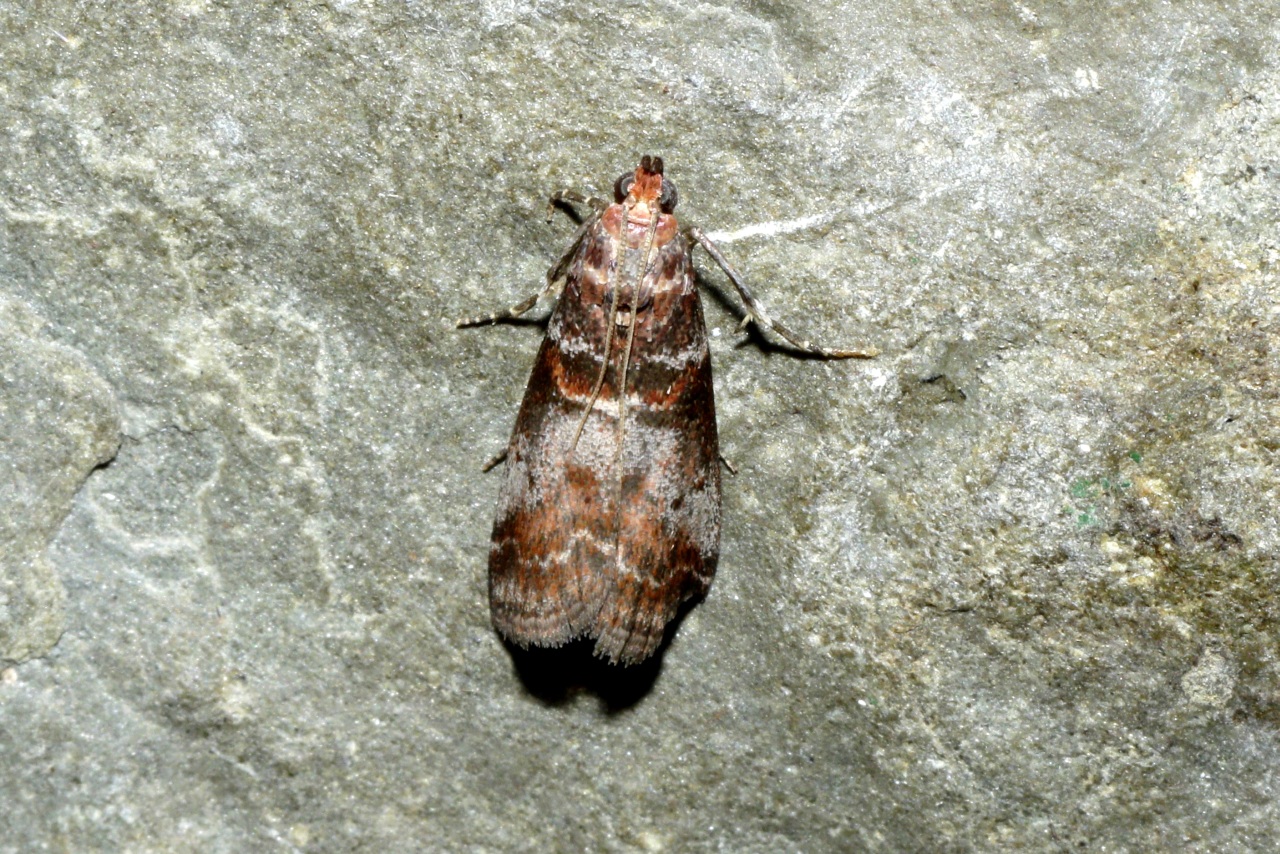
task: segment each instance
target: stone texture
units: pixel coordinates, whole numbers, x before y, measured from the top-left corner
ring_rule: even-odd
[[[794,3],[169,4],[0,5],[0,537],[0,850],[496,850],[1264,850],[1280,831],[1274,773],[1280,754],[1277,298],[1280,294],[1280,24],[1272,3],[1072,4],[1047,7],[817,2]],[[602,193],[642,153],[662,154],[681,193],[681,216],[711,230],[775,315],[819,342],[884,350],[874,363],[819,363],[741,341],[724,279],[704,262],[723,448],[740,473],[726,479],[724,543],[717,581],[655,668],[614,673],[573,658],[514,662],[488,626],[483,572],[497,479],[478,469],[506,440],[541,331],[534,325],[455,331],[451,321],[510,304],[534,289],[572,231],[568,222],[543,223],[544,197],[565,185]]]
[[[76,350],[47,341],[39,319],[29,308],[0,294],[0,427],[4,450],[0,457],[0,663],[18,663],[49,652],[64,631],[65,589],[47,555],[47,546],[70,512],[73,497],[95,467],[110,461],[119,445],[119,419],[109,388]]]

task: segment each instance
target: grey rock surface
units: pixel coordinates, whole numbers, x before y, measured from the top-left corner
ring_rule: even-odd
[[[98,376],[89,362],[72,349],[44,339],[39,319],[30,310],[0,294],[0,322],[6,332],[0,339],[0,436],[4,436],[4,452],[0,459],[0,661],[21,662],[48,652],[64,631],[65,589],[47,554],[48,545],[70,512],[73,498],[95,466],[111,461],[119,445],[119,420],[109,386]]]
[[[949,6],[823,2],[724,3],[212,4],[41,3],[0,5],[0,804],[0,851],[875,850],[1266,850],[1280,833],[1280,609],[1278,303],[1280,292],[1280,23],[1273,2]],[[455,331],[453,321],[509,305],[537,288],[573,226],[542,221],[546,195],[566,185],[602,194],[643,153],[661,154],[681,192],[681,216],[710,230],[774,315],[826,345],[881,347],[877,361],[839,364],[801,359],[735,330],[740,314],[721,275],[703,258],[724,452],[740,472],[727,480],[720,576],[654,667],[616,671],[561,657],[581,678],[556,678],[513,658],[488,627],[484,561],[498,479],[478,469],[506,440],[541,331],[535,324]]]

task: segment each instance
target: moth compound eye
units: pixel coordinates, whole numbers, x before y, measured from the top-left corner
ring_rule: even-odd
[[[619,177],[615,183],[614,192],[616,202],[620,203],[625,199],[630,188],[634,180],[634,173],[625,173]]]
[[[671,213],[674,209],[678,201],[678,194],[675,184],[664,178],[659,199],[659,206],[664,213]]]

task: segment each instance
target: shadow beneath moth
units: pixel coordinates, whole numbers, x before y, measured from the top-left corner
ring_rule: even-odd
[[[830,359],[874,357],[878,351],[829,349],[811,344],[770,318],[717,247],[696,226],[682,231],[673,213],[678,197],[675,185],[663,176],[663,160],[645,155],[636,169],[616,180],[613,204],[565,190],[553,195],[547,213],[568,202],[590,208],[567,251],[548,272],[545,288],[504,312],[459,322],[462,327],[518,318],[563,281],[563,289],[548,324],[507,449],[485,468],[506,461],[489,554],[489,588],[492,623],[501,636],[515,647],[559,647],[577,639],[593,639],[596,657],[631,666],[646,660],[657,650],[684,603],[706,595],[717,565],[721,524],[720,464],[708,340],[691,257],[692,244],[700,245],[724,271],[747,307],[744,322],[768,328],[806,355]]]

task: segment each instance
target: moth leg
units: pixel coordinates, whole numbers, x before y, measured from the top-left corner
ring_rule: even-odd
[[[533,307],[543,295],[549,291],[549,286],[533,294],[510,308],[488,315],[462,319],[456,322],[456,328],[461,328],[495,323],[502,320],[512,319],[520,316]]]
[[[699,227],[689,227],[686,233],[689,239],[701,246],[720,267],[731,281],[748,309],[743,322],[743,327],[753,322],[767,327],[793,346],[805,352],[827,359],[860,358],[872,358],[879,354],[879,350],[873,347],[864,349],[836,349],[819,346],[799,337],[782,324],[770,318],[763,306],[748,290],[742,278],[717,247]]]
[[[540,291],[536,292],[510,308],[485,316],[464,319],[457,322],[456,328],[490,324],[518,317],[531,309],[544,296],[555,290],[557,285],[561,283],[589,228],[599,218],[599,213],[595,213],[581,224],[568,248],[546,274],[546,284]]]
[[[608,207],[608,201],[595,197],[585,196],[579,192],[569,189],[563,189],[550,196],[547,207],[547,221],[551,220],[556,209],[561,208],[563,204],[576,204],[590,206],[595,213],[599,214]]]
[[[508,455],[508,449],[504,449],[489,460],[485,464],[482,468],[482,472],[488,472],[504,461]]]
[[[732,475],[736,476],[738,472],[737,468],[732,463],[723,453],[718,454],[719,461]]]
[[[566,278],[568,269],[576,255],[588,231],[600,217],[601,211],[597,210],[583,222],[576,231],[568,248],[552,267],[548,269],[546,276],[546,284],[543,293],[550,292],[556,284]],[[553,199],[561,194],[556,194]]]

